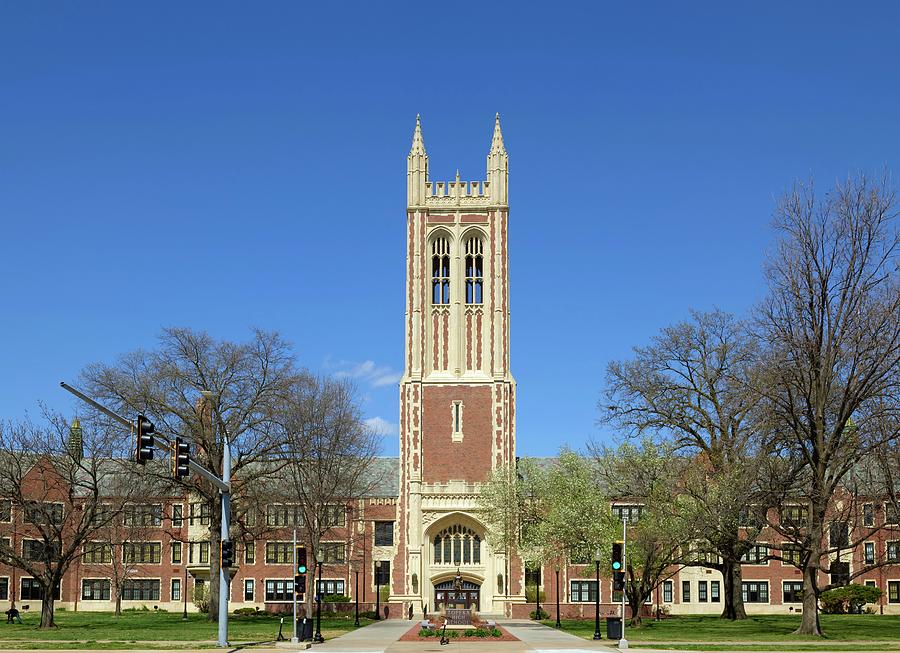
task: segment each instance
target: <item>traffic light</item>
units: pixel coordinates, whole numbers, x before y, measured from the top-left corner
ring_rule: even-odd
[[[220,543],[220,564],[221,568],[226,569],[232,567],[234,564],[234,543],[230,540],[222,540]]]
[[[613,591],[623,591],[625,588],[625,571],[615,571],[613,574]]]
[[[172,468],[173,478],[177,479],[181,478],[185,478],[189,476],[190,446],[181,437],[176,437],[172,457]]]
[[[296,574],[294,581],[294,588],[295,594],[299,597],[305,593],[306,589],[306,574]]]
[[[611,567],[613,571],[623,571],[623,542],[614,542],[612,545],[612,552]]]
[[[155,432],[154,425],[144,415],[138,415],[136,422],[136,442],[135,459],[137,463],[144,464],[148,461],[153,459],[154,438],[153,435]]]
[[[296,558],[297,568],[296,573],[299,575],[306,575],[307,571],[307,555],[305,547],[299,546],[296,550]]]

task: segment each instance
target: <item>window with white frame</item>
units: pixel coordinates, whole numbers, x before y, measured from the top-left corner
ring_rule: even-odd
[[[864,564],[875,564],[875,542],[864,542]]]
[[[36,524],[62,524],[64,512],[62,503],[33,501],[26,501],[24,508],[24,519],[25,523]]]
[[[888,541],[886,544],[886,560],[889,562],[896,562],[900,561],[900,541],[896,540],[892,541]]]
[[[863,504],[863,525],[867,527],[874,526],[874,505],[870,503]]]
[[[323,564],[343,564],[345,561],[345,545],[341,542],[322,542],[320,545],[323,555]]]
[[[768,581],[744,581],[742,584],[742,598],[745,603],[769,603]]]
[[[458,442],[462,440],[463,417],[463,402],[459,400],[454,400],[451,405],[452,433],[452,440]]]
[[[698,581],[698,602],[708,602],[708,586],[707,581],[702,581]]]
[[[81,600],[109,601],[111,593],[111,583],[109,579],[82,579],[82,591]]]
[[[293,526],[303,524],[303,516],[302,505],[298,504],[269,504],[266,509],[266,522],[267,526]]]
[[[643,506],[638,504],[633,505],[613,505],[611,508],[613,514],[620,521],[627,518],[628,522],[632,524],[638,522],[642,514]]]
[[[344,527],[346,523],[346,506],[339,504],[330,504],[324,506],[323,515],[322,514],[323,528]]]
[[[597,584],[596,580],[591,581],[587,580],[572,580],[570,583],[570,599],[572,603],[585,602],[596,603],[597,595]]]
[[[691,592],[690,581],[682,581],[682,603],[689,603],[691,600]]]
[[[469,528],[456,524],[444,529],[434,537],[433,543],[434,549],[434,564],[458,566],[472,564],[481,564],[481,541],[479,536]]]
[[[783,581],[783,603],[802,603],[803,585],[803,581]]]
[[[7,499],[2,499],[0,502],[0,522],[11,522],[12,506],[11,500]]]
[[[255,541],[246,541],[244,547],[244,560],[245,564],[255,564]]]
[[[888,581],[888,602],[892,604],[900,603],[900,581]]]
[[[266,552],[265,559],[266,564],[289,564],[293,562],[293,547],[292,542],[267,542],[265,548]]]
[[[466,254],[465,258],[466,292],[466,304],[483,304],[483,255],[482,240],[477,237],[471,237],[466,242],[465,246]]]
[[[318,592],[321,596],[326,596],[330,595],[341,596],[345,595],[345,581],[340,579],[324,579],[320,581],[316,580],[316,585]]]
[[[170,586],[171,594],[171,601],[177,601],[181,600],[182,583],[180,578],[173,578],[171,581],[171,588]]]
[[[9,596],[9,577],[0,577],[0,600],[8,600]]]
[[[745,564],[759,565],[768,564],[768,546],[765,544],[756,543],[741,557],[741,562]]]
[[[265,602],[284,602],[293,600],[294,583],[294,579],[267,579],[265,582]]]
[[[161,542],[125,542],[123,545],[123,563],[148,564],[159,564],[161,561]]]
[[[665,580],[663,584],[663,603],[673,603],[673,581],[669,580]]]
[[[83,551],[83,562],[86,564],[108,564],[112,563],[113,549],[112,544],[103,542],[92,541],[84,544]]]
[[[446,305],[450,303],[450,248],[448,240],[442,237],[432,240],[432,304],[439,305]]]
[[[244,601],[250,602],[254,601],[255,579],[244,579]]]
[[[20,579],[20,585],[19,600],[43,600],[43,591],[41,586],[37,579],[29,577],[24,577]],[[58,583],[54,588],[54,600],[60,600],[60,586]]]
[[[171,541],[171,564],[182,564],[182,543],[179,541]]]
[[[124,525],[130,527],[139,527],[160,526],[162,522],[162,504],[128,504],[124,510]]]
[[[123,581],[122,587],[122,600],[129,600],[160,601],[160,579],[130,579]]]
[[[716,603],[720,602],[720,581],[714,580],[710,582],[710,598],[711,602]]]
[[[172,526],[179,529],[183,524],[183,504],[173,504],[172,509]]]
[[[394,542],[394,521],[376,521],[374,524],[374,542],[375,546],[393,546]]]

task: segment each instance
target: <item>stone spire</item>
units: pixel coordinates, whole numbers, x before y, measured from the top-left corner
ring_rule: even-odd
[[[505,149],[501,130],[499,112],[495,117],[495,123],[491,146],[487,159],[487,175],[490,186],[490,194],[492,201],[500,205],[508,205],[508,155]]]
[[[411,149],[408,158],[408,206],[424,206],[426,201],[426,187],[428,176],[428,158],[425,148],[422,134],[420,117],[417,113]]]
[[[71,424],[69,434],[69,441],[68,443],[70,454],[76,462],[80,462],[83,458],[84,454],[83,435],[83,431],[77,416]]]
[[[496,152],[506,154],[505,146],[504,145],[500,123],[500,118],[499,113],[496,113],[495,119],[495,123],[490,152],[492,153]]]
[[[416,154],[425,155],[426,153],[421,128],[420,115],[417,113],[416,120],[416,124],[413,136],[412,144],[410,152],[410,155]]]

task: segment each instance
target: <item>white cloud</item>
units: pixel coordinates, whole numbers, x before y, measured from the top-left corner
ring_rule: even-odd
[[[365,424],[370,428],[383,435],[397,435],[399,430],[398,424],[390,422],[378,416],[364,419]]]
[[[348,361],[341,361],[333,365],[339,369],[333,375],[338,378],[350,378],[362,381],[373,387],[380,387],[398,384],[403,373],[393,370],[390,366],[379,366],[372,359],[357,363]]]

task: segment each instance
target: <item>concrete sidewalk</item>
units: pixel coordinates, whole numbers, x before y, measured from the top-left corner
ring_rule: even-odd
[[[316,651],[359,653],[382,653],[411,628],[417,621],[405,620],[382,620],[348,632],[314,647]]]
[[[539,623],[534,621],[522,619],[523,620],[502,620],[498,623],[511,634],[521,640],[525,649],[538,652],[550,650],[591,651],[602,651],[606,652],[619,650],[613,647],[613,643],[606,640],[594,641],[585,639]]]

